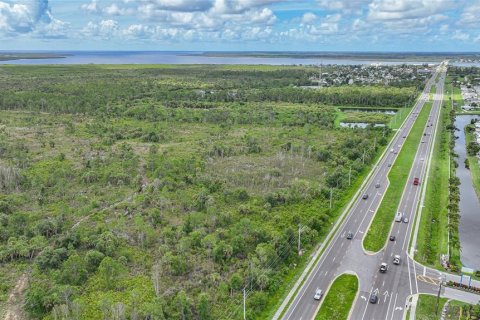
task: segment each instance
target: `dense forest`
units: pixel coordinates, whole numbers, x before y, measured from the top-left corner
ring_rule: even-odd
[[[0,72],[0,241],[0,315],[9,293],[23,277],[27,277],[23,308],[30,319],[240,319],[243,290],[247,292],[248,319],[259,318],[284,283],[284,279],[301,260],[297,253],[298,228],[301,232],[301,247],[308,252],[329,230],[347,197],[387,143],[392,133],[389,128],[344,129],[335,127],[336,105],[402,107],[415,99],[417,88],[384,86],[342,86],[311,90],[297,87],[308,84],[314,71],[307,67],[163,66],[1,66]]]

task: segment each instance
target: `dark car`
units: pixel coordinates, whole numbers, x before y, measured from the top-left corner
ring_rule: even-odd
[[[362,198],[365,200],[368,199],[369,195],[368,197],[368,194],[364,194]]]
[[[391,240],[389,241],[395,241],[396,239],[397,238],[393,235],[391,235],[389,239]]]
[[[352,232],[348,232],[346,237],[349,241],[350,240],[353,238],[353,233]]]
[[[369,298],[370,303],[375,304],[376,304],[378,300],[378,296],[375,294],[371,294],[370,299]]]

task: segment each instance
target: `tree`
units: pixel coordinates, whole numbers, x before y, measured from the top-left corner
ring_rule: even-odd
[[[104,254],[96,250],[90,250],[86,253],[85,257],[86,269],[90,272],[95,272],[105,256]]]
[[[211,318],[210,301],[209,303],[208,297],[205,293],[201,293],[199,296],[198,310],[199,320],[210,320]]]
[[[98,270],[103,286],[108,289],[112,289],[125,271],[123,265],[116,261],[110,257],[105,257],[100,264]]]
[[[72,254],[62,265],[61,278],[62,282],[69,284],[76,285],[80,285],[86,280],[87,276],[87,272],[84,260],[76,254]]]
[[[181,320],[186,320],[191,319],[191,307],[187,297],[184,291],[180,291],[175,298],[175,304],[177,308],[177,311]]]

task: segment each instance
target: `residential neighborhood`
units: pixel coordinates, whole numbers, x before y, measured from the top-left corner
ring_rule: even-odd
[[[427,64],[419,65],[383,65],[379,63],[368,65],[332,65],[318,66],[318,73],[313,75],[311,78],[313,85],[319,85],[323,87],[337,85],[370,85],[374,84],[386,85],[390,85],[401,82],[414,82],[426,80],[432,73],[432,66]]]

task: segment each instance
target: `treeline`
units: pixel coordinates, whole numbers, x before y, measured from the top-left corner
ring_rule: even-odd
[[[68,74],[64,73],[64,67],[37,67],[32,69],[32,73],[25,74],[23,68],[3,67],[8,75],[0,78],[0,108],[6,110],[24,110],[69,113],[85,113],[92,114],[105,111],[104,108],[127,110],[133,106],[143,103],[170,107],[203,108],[216,104],[231,102],[247,103],[254,102],[279,102],[336,105],[383,106],[402,107],[416,99],[417,91],[414,87],[354,86],[331,87],[319,89],[304,89],[297,87],[303,83],[302,74],[307,75],[309,71],[295,68],[272,71],[250,71],[246,70],[234,71],[218,70],[205,67],[190,68],[186,67],[149,69],[119,70],[98,68],[88,74],[86,67],[73,67]]]

